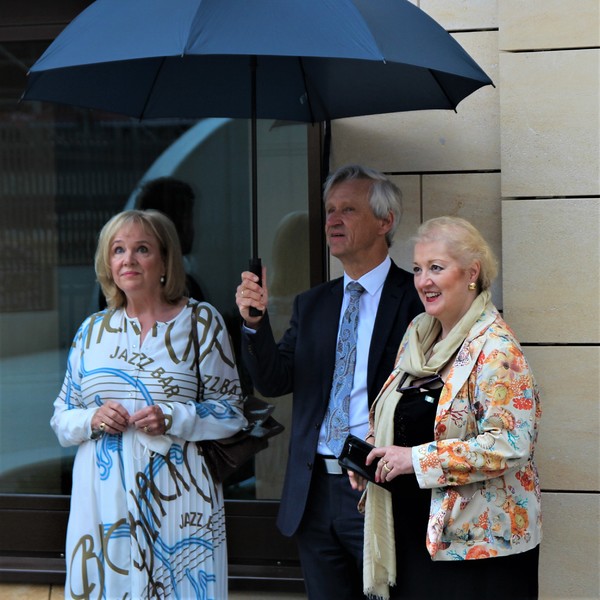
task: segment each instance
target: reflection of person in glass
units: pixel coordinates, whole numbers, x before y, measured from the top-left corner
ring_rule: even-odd
[[[277,227],[273,240],[269,287],[269,320],[275,339],[280,339],[288,327],[294,299],[297,295],[310,286],[309,265],[308,257],[309,251],[309,220],[307,211],[294,211],[282,218]],[[266,499],[280,498],[287,459],[287,450],[290,436],[292,405],[291,393],[271,400],[276,407],[277,418],[286,428],[284,432],[270,441],[269,451],[258,454],[255,459],[256,489],[256,497]],[[306,257],[306,260],[299,260],[299,257]]]
[[[73,471],[73,485],[66,545],[67,580],[66,597],[127,598],[227,598],[227,564],[222,486],[212,480],[196,441],[223,438],[235,433],[246,423],[241,410],[239,379],[231,346],[221,315],[210,305],[184,296],[185,276],[177,233],[171,221],[160,212],[131,210],[116,215],[102,229],[96,254],[96,273],[109,307],[87,318],[75,336],[69,356],[66,378],[55,404],[51,424],[63,446],[78,445]],[[199,369],[203,379],[202,402],[197,403],[197,375],[191,333],[196,326],[199,340]]]
[[[161,211],[171,219],[179,235],[186,274],[187,293],[196,300],[203,301],[205,297],[199,284],[191,273],[192,269],[190,262],[194,237],[194,221],[193,217],[195,196],[193,189],[187,182],[171,177],[160,177],[145,182],[141,188],[136,198],[136,208],[143,210],[153,209]]]
[[[395,367],[370,411],[371,428],[366,440],[377,446],[366,459],[369,464],[378,456],[376,480],[393,484],[392,493],[370,482],[366,493],[364,591],[377,597],[479,599],[538,598],[538,556],[541,537],[540,486],[533,456],[541,411],[537,388],[521,347],[491,301],[489,287],[496,273],[496,261],[487,243],[469,222],[456,217],[442,217],[425,222],[418,231],[414,253],[414,284],[427,312],[414,318],[403,339]],[[363,490],[365,481],[354,476],[353,486]]]

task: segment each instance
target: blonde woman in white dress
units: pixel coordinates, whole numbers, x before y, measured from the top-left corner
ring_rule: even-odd
[[[185,297],[185,274],[177,232],[171,221],[160,212],[131,210],[116,215],[102,229],[96,254],[95,269],[109,308],[88,317],[76,333],[68,359],[65,381],[55,403],[51,424],[62,446],[78,446],[73,469],[73,486],[66,544],[66,597],[95,599],[150,598],[227,598],[227,561],[222,487],[212,480],[197,441],[230,437],[246,424],[241,408],[240,383],[229,338],[221,315],[211,305]],[[191,331],[197,327],[199,378]],[[200,393],[197,397],[198,381],[202,381]]]

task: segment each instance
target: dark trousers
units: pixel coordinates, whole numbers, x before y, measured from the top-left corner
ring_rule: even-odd
[[[358,512],[357,505],[362,493],[352,490],[346,473],[339,475],[328,475],[323,466],[317,463],[313,476],[306,509],[299,529],[295,536],[299,552],[308,598],[312,600],[330,600],[334,599],[355,600],[364,599],[362,580],[364,517]]]
[[[443,561],[432,561],[428,558],[420,565],[415,560],[412,567],[402,564],[398,565],[398,587],[390,587],[390,600],[426,600],[440,598],[455,600],[538,600],[538,572],[539,546],[520,554],[475,560]]]
[[[538,599],[538,575],[539,547],[518,554],[474,560],[432,561],[425,544],[430,503],[430,490],[420,490],[413,474],[397,478],[399,482],[392,495],[394,518],[397,572],[397,586],[390,588],[390,600],[433,600],[440,597],[446,600],[533,600]]]

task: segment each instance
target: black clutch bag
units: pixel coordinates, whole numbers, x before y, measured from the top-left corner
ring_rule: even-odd
[[[345,441],[339,460],[339,464],[343,467],[358,474],[373,483],[391,491],[394,486],[394,482],[375,482],[375,474],[380,458],[376,458],[370,465],[366,465],[366,459],[368,455],[374,448],[374,446],[361,439],[356,436],[349,434]]]

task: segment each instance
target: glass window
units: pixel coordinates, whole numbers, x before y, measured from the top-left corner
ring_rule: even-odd
[[[239,317],[233,296],[242,270],[246,270],[251,249],[249,182],[249,129],[247,121],[224,119],[193,121],[169,120],[142,122],[112,114],[41,103],[17,103],[25,85],[26,71],[48,44],[37,42],[0,43],[0,212],[0,493],[69,494],[73,448],[61,449],[49,425],[53,403],[64,377],[68,348],[81,321],[102,304],[93,269],[93,257],[99,228],[115,213],[133,206],[141,184],[158,177],[171,176],[187,182],[194,190],[193,243],[185,262],[189,272],[197,281],[206,299],[222,311],[235,344],[239,344]],[[268,269],[272,317],[277,334],[282,333],[289,317],[293,295],[309,286],[307,126],[260,120],[258,127],[259,252]],[[288,438],[286,432],[228,482],[226,496],[233,498],[279,498]],[[289,427],[290,398],[277,399],[277,417]]]

